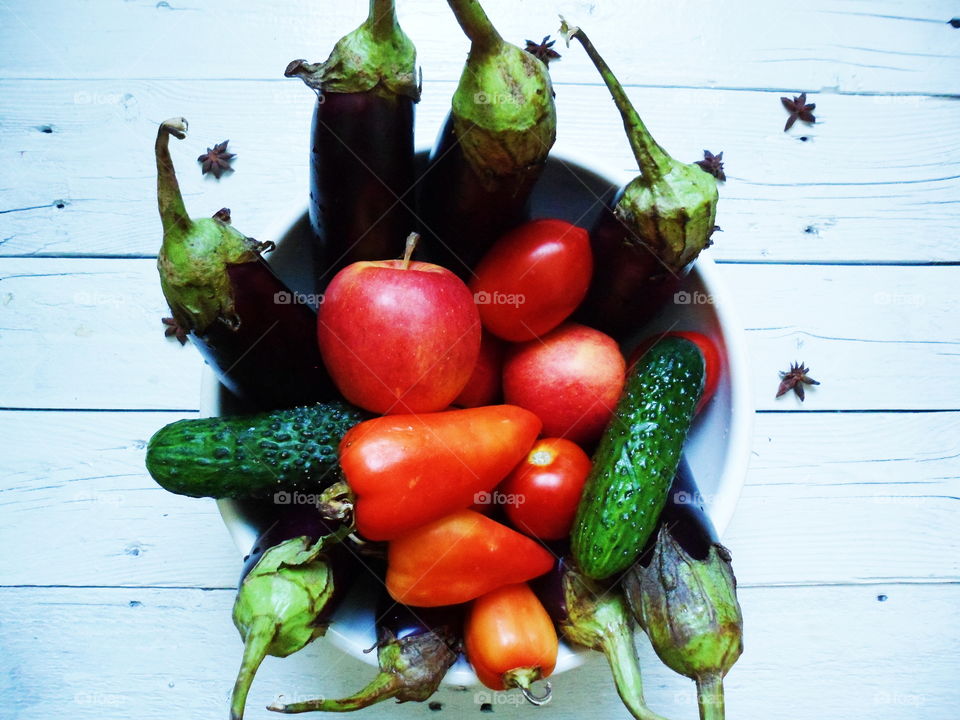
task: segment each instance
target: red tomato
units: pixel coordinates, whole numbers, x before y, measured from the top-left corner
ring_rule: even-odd
[[[481,682],[491,689],[500,690],[518,687],[529,690],[530,684],[551,674],[556,662],[558,650],[558,637],[548,613],[529,587],[524,583],[501,587],[478,598],[473,602],[466,622],[464,636],[466,655]]]
[[[561,220],[543,219],[529,222],[514,229],[499,239],[475,268],[476,275],[470,284],[484,327],[503,339],[516,342],[530,340],[554,329],[572,313],[584,298],[592,276],[593,265],[589,237],[586,230]]]
[[[453,405],[465,408],[477,407],[497,404],[500,400],[502,393],[502,365],[504,350],[504,343],[483,329],[477,362],[465,387],[453,402]]]
[[[715,393],[718,386],[722,363],[720,353],[714,341],[702,333],[690,331],[671,331],[665,335],[683,337],[697,345],[703,355],[705,363],[705,379],[703,392],[696,408],[698,414]],[[628,363],[628,369],[632,367],[641,356],[658,340],[662,337],[658,335],[646,339],[640,343],[630,356]]]
[[[500,485],[499,492],[511,500],[506,505],[506,513],[513,526],[526,534],[545,540],[561,539],[568,536],[591,464],[589,456],[574,442],[560,437],[538,440],[526,457]]]

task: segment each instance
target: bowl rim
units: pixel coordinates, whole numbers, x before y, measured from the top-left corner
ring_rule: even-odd
[[[745,331],[729,298],[730,294],[708,249],[699,256],[691,270],[691,276],[699,280],[710,295],[721,299],[713,305],[725,352],[725,368],[730,386],[730,421],[726,439],[727,451],[715,494],[706,505],[706,510],[720,538],[724,535],[736,509],[745,481],[751,454],[752,429],[755,415],[750,389],[745,346]],[[221,517],[235,545],[243,556],[248,553],[255,539],[253,532],[243,521],[229,502],[220,500],[217,504]],[[278,242],[288,235],[308,211],[307,201],[300,201],[290,205],[289,209],[268,225],[262,239]],[[365,644],[336,629],[336,614],[326,639],[334,646],[367,664],[377,665],[375,654],[363,652]],[[614,173],[578,153],[562,149],[551,153],[550,158],[566,165],[574,165],[616,185]],[[201,416],[206,416],[214,409],[219,409],[220,384],[210,367],[204,364],[201,386]],[[554,673],[558,674],[582,664],[589,651],[572,647],[562,641]],[[475,686],[480,681],[462,657],[444,677],[444,685]]]

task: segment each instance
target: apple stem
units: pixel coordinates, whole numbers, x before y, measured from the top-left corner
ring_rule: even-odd
[[[415,232],[411,232],[406,241],[405,251],[402,262],[401,269],[408,269],[411,261],[411,257],[420,238],[419,234]]]

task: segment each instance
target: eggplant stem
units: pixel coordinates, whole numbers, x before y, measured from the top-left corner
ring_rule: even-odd
[[[370,0],[369,5],[369,14],[366,23],[370,29],[372,37],[376,40],[386,40],[390,38],[396,29],[397,21],[395,4],[395,0]]]
[[[696,682],[698,698],[698,705],[700,720],[724,720],[725,715],[724,702],[724,693],[721,673],[711,673],[711,674],[696,678]]]
[[[499,33],[493,25],[477,0],[447,0],[455,16],[463,31],[471,41],[471,51],[493,50],[503,44],[503,40]]]
[[[319,698],[290,704],[275,703],[267,706],[267,710],[288,714],[293,714],[313,711],[348,712],[365,708],[395,696],[404,688],[403,683],[396,675],[380,671],[373,681],[363,689],[349,696],[338,699]]]
[[[604,632],[601,641],[601,648],[611,668],[617,691],[625,706],[636,720],[666,720],[651,710],[646,704],[644,699],[642,677],[631,632],[626,625],[623,632]]]
[[[644,183],[652,184],[666,175],[670,168],[671,158],[654,139],[646,127],[622,86],[585,33],[578,27],[570,27],[561,15],[562,24],[561,32],[568,45],[571,38],[578,40],[599,72],[613,98],[615,104],[620,112],[631,147],[641,171]]]
[[[251,625],[245,640],[244,651],[240,669],[234,687],[231,700],[230,720],[242,720],[248,693],[257,670],[265,657],[276,633],[276,623],[268,617],[262,616],[256,618]]]
[[[186,210],[169,149],[169,140],[170,134],[179,139],[185,138],[188,127],[186,119],[179,117],[166,120],[159,127],[155,145],[157,172],[157,188],[158,204],[165,238],[171,230],[176,229],[186,233],[193,223]]]

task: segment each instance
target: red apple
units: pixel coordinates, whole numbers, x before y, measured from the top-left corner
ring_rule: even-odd
[[[318,338],[321,355],[335,383],[347,401],[376,413],[421,413],[445,410],[462,391],[477,363],[481,334],[479,315],[468,287],[448,269],[429,263],[408,261],[412,246],[410,242],[405,260],[367,261],[353,263],[340,271],[328,285],[318,313]]]
[[[505,403],[518,405],[535,413],[543,422],[542,435],[549,437],[563,437],[586,447],[596,442],[611,418],[624,385],[626,365],[616,341],[598,330],[574,323],[565,323],[542,338],[518,345],[508,352],[504,365],[503,381]]]
[[[475,367],[465,387],[453,402],[454,405],[465,408],[469,408],[497,404],[500,400],[502,392],[502,361],[504,349],[502,341],[484,330],[482,334],[479,353]]]

